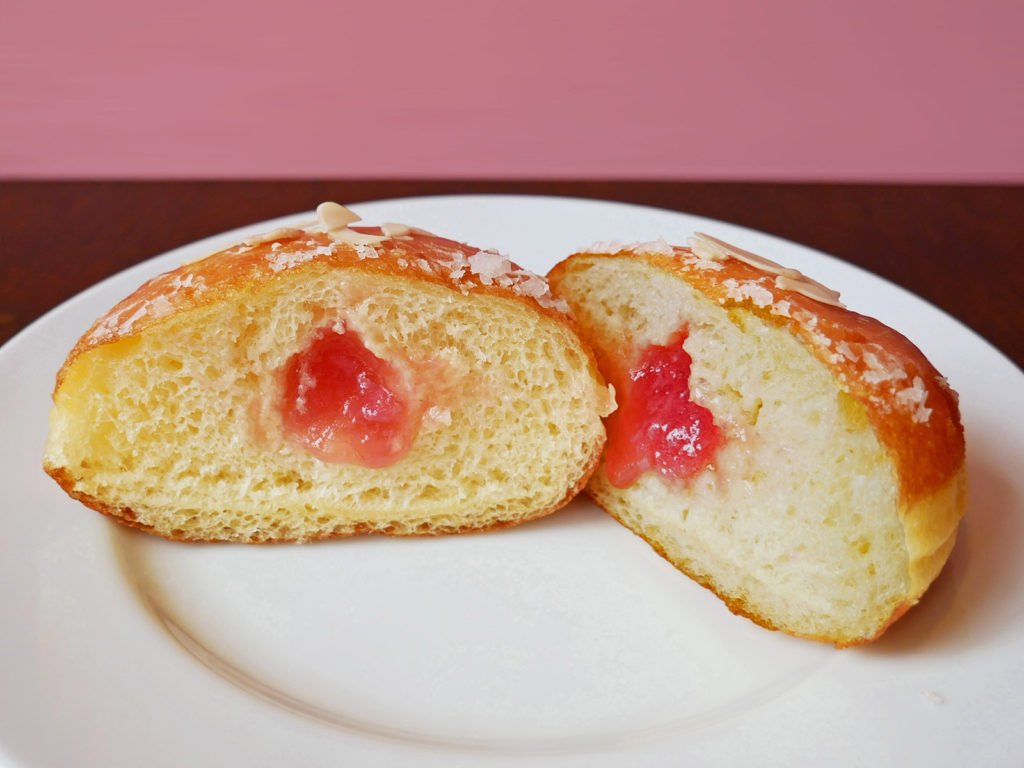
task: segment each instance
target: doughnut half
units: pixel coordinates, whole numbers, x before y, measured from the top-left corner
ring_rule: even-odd
[[[400,535],[450,533],[512,525],[553,512],[578,492],[595,467],[605,438],[601,419],[615,404],[564,305],[552,297],[544,279],[519,268],[496,251],[483,251],[406,226],[352,227],[359,218],[340,205],[326,203],[309,226],[274,231],[161,275],[112,308],[77,343],[58,374],[43,467],[73,498],[126,524],[175,540],[298,541],[370,532]]]
[[[609,418],[606,457],[586,488],[595,501],[681,570],[716,593],[732,611],[772,629],[845,646],[875,639],[921,597],[949,557],[966,504],[965,446],[956,395],[919,350],[898,332],[839,305],[837,294],[798,273],[711,237],[698,235],[684,248],[660,242],[632,245],[600,244],[557,265],[548,275],[554,293],[568,301],[608,380],[616,387],[620,408]]]

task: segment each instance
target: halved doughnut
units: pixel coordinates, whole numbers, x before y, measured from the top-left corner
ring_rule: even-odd
[[[615,404],[563,303],[552,297],[544,279],[514,265],[500,253],[474,248],[406,226],[353,227],[358,218],[340,205],[320,205],[317,222],[256,237],[151,280],[100,318],[72,350],[57,378],[43,467],[71,496],[121,522],[176,540],[305,540],[360,533],[434,534],[486,529],[519,523],[557,510],[581,488],[595,466],[605,439],[601,418]]]
[[[616,388],[620,408],[609,417],[606,457],[586,488],[595,501],[693,579],[715,591],[732,610],[768,627],[842,646],[872,640],[920,598],[950,555],[966,504],[965,442],[955,393],[911,341],[878,321],[843,308],[834,292],[796,272],[707,236],[696,236],[686,248],[660,242],[622,246],[601,245],[568,258],[548,273],[553,292],[568,301],[606,377]]]

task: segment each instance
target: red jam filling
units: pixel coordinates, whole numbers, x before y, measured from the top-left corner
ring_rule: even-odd
[[[373,468],[389,466],[399,460],[410,449],[419,425],[420,415],[412,405],[398,373],[391,364],[373,354],[356,333],[346,330],[322,329],[316,333],[307,349],[292,356],[285,367],[282,413],[286,438],[326,462],[356,464]]]
[[[631,484],[645,471],[654,470],[670,479],[685,479],[709,465],[723,438],[708,409],[691,400],[689,384],[692,360],[682,346],[687,334],[680,331],[665,346],[653,345],[642,351],[636,364],[620,375],[611,377],[619,396],[619,409],[607,420],[608,438],[605,456],[607,478],[615,487],[623,488]]]

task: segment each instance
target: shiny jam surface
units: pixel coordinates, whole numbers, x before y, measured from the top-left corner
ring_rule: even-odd
[[[285,367],[282,413],[286,438],[325,462],[347,463],[376,468],[388,466],[399,460],[410,448],[419,426],[420,416],[412,406],[397,371],[386,361],[373,354],[355,332],[330,329],[318,330],[307,348],[290,359]]]
[[[605,456],[607,476],[612,485],[622,488],[628,486],[647,470],[655,470],[667,478],[684,479],[709,465],[723,438],[708,409],[691,400],[689,384],[692,360],[682,346],[687,334],[679,331],[666,345],[651,345],[641,352],[627,371],[608,371],[618,393],[619,409],[607,420],[608,438]]]

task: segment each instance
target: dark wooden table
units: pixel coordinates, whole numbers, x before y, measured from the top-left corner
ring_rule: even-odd
[[[559,195],[633,202],[722,219],[804,243],[877,273],[932,302],[989,340],[1019,366],[1024,368],[1024,267],[1024,186],[966,186],[654,182],[356,181],[304,181],[0,182],[2,245],[0,252],[0,343],[4,342],[43,313],[102,278],[152,256],[203,237],[252,222],[311,209],[323,199],[351,202],[428,194],[507,193]]]

